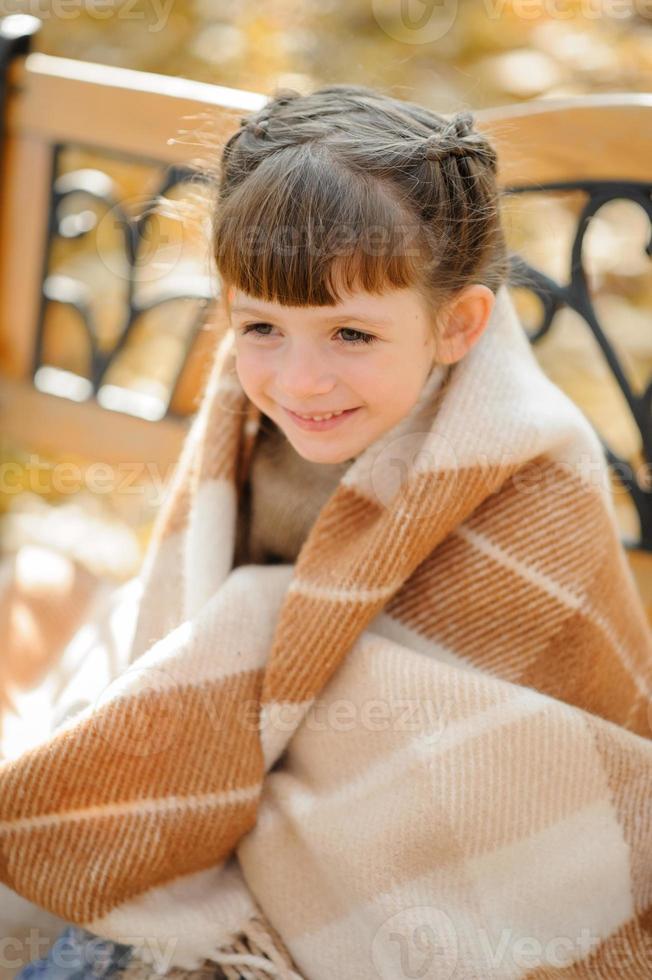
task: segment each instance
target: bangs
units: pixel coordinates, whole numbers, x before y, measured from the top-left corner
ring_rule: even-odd
[[[427,252],[421,237],[423,227],[392,185],[380,178],[338,166],[326,147],[316,148],[307,144],[278,149],[242,180],[219,205],[213,227],[213,243],[216,266],[223,283],[257,298],[292,306],[330,306],[342,301],[345,293],[360,290],[378,294],[393,288],[419,286]]]

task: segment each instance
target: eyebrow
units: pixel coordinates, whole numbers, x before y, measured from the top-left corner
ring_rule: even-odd
[[[358,322],[366,325],[390,327],[392,322],[389,318],[381,317],[372,317],[357,313],[348,313],[344,312],[330,315],[323,317],[323,323],[329,323],[338,322],[344,320]],[[243,305],[236,305],[231,308],[232,313],[241,313],[253,315],[261,319],[268,317],[274,319],[273,314],[266,314],[265,312]]]

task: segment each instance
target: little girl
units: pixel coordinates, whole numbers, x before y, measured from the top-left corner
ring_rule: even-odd
[[[332,85],[306,95],[283,90],[243,124],[222,149],[213,242],[230,327],[234,331],[238,378],[249,399],[263,413],[246,482],[240,492],[234,564],[295,562],[317,516],[352,463],[413,409],[423,391],[444,393],[452,373],[487,329],[499,290],[508,283],[509,260],[500,219],[496,153],[486,137],[474,129],[472,116],[466,111],[449,118],[362,86]],[[18,980],[43,976],[84,980],[91,977],[130,975],[130,948],[103,942],[83,929],[69,927],[45,959],[26,965]],[[613,581],[633,610],[630,641],[641,650],[650,642],[641,629],[642,614],[621,578]],[[275,963],[269,976],[297,976]],[[217,965],[201,976],[226,976]],[[60,955],[67,942],[70,955]]]
[[[238,523],[239,532],[251,535],[247,544],[240,538],[235,562],[294,561],[314,519],[354,457],[408,413],[433,370],[441,384],[449,368],[478,340],[488,322],[498,287],[508,279],[509,262],[498,209],[495,151],[488,140],[473,129],[470,113],[460,113],[450,121],[417,105],[393,99],[362,86],[333,85],[303,97],[291,92],[281,93],[231,137],[224,148],[220,171],[220,201],[214,225],[214,247],[230,320],[236,335],[239,380],[250,399],[264,414],[250,479],[242,499],[251,512]],[[333,414],[334,418],[311,421],[310,417]]]

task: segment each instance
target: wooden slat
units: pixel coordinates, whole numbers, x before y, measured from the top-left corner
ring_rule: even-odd
[[[14,90],[8,112],[8,127],[53,140],[75,140],[168,162],[181,162],[203,151],[201,134],[195,147],[190,137],[184,144],[182,131],[210,123],[208,130],[218,143],[228,138],[242,115],[265,104],[265,94],[172,77],[33,53],[13,65],[10,77]],[[616,93],[538,100],[475,111],[477,124],[495,139],[501,159],[500,181],[513,184],[579,179],[650,180],[649,144],[652,127],[652,94]],[[181,142],[167,143],[176,136]]]
[[[241,115],[259,108],[267,99],[262,94],[184,79],[33,53],[13,64],[10,73],[10,100],[7,112],[7,124],[10,132],[30,135],[44,141],[82,142],[86,144],[168,163],[180,163],[202,154],[203,147],[192,145],[192,136],[184,142],[167,142],[171,139],[185,140],[182,131],[202,127],[221,143],[237,128]]]
[[[153,422],[106,409],[94,402],[80,403],[38,391],[28,382],[0,377],[0,430],[6,439],[26,450],[57,456],[70,454],[111,464],[136,464],[142,462],[159,468],[161,478],[165,479],[169,467],[178,457],[190,420],[179,420],[172,417]]]
[[[29,376],[35,344],[42,280],[42,268],[47,229],[48,203],[51,173],[51,148],[40,140],[10,136],[5,144],[0,192],[0,361],[2,372],[16,378],[25,378]]]
[[[523,186],[558,181],[589,180],[619,180],[652,181],[650,150],[652,127],[652,94],[615,93],[562,99],[543,99],[521,104],[479,110],[475,114],[478,127],[492,137],[499,154],[499,182],[503,185]]]

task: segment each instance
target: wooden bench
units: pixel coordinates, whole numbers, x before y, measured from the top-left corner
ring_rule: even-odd
[[[174,463],[199,396],[222,313],[210,270],[184,266],[183,250],[163,224],[156,231],[170,275],[148,276],[160,253],[141,261],[138,248],[151,242],[151,225],[131,213],[118,194],[151,200],[185,186],[200,190],[193,167],[203,137],[218,145],[239,125],[240,117],[267,101],[262,94],[32,53],[29,38],[39,24],[11,16],[0,23],[4,123],[0,193],[0,426],[16,442],[42,452],[70,454],[111,463],[145,458],[167,472]],[[599,207],[621,198],[650,209],[649,134],[652,96],[604,95],[572,99],[539,101],[476,112],[477,123],[496,141],[500,156],[500,179],[506,210],[529,194],[580,194],[576,229],[565,276],[560,282],[514,252],[513,285],[516,297],[526,292],[540,305],[539,321],[527,325],[536,350],[551,340],[563,311],[578,315],[621,394],[622,408],[639,439],[634,467],[604,439],[605,450],[626,493],[623,539],[652,622],[652,490],[646,473],[652,459],[651,386],[636,387],[610,339],[618,325],[599,322],[582,260],[583,239]],[[94,287],[59,267],[62,255],[80,275],[89,268],[81,246],[88,241],[108,299],[93,306]],[[129,357],[145,337],[147,355],[129,366]],[[112,303],[123,309],[111,327],[105,314]],[[144,330],[143,322],[158,313],[158,326]]]

